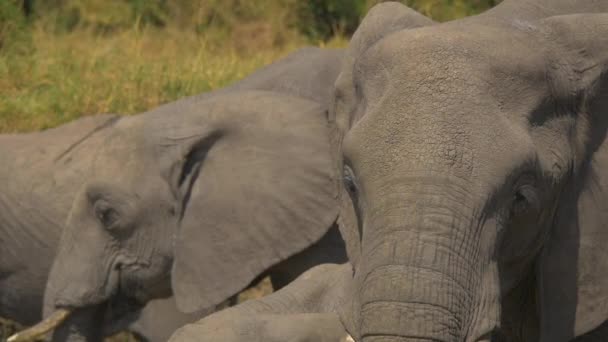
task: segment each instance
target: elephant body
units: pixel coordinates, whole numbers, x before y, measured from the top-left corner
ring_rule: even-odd
[[[86,117],[46,131],[23,134],[0,135],[0,240],[0,315],[27,325],[40,321],[44,290],[51,265],[60,245],[60,239],[66,220],[74,210],[73,203],[79,192],[95,178],[96,169],[103,167],[103,149],[112,142],[116,124],[131,119],[124,119],[116,115],[106,114]],[[214,92],[190,97],[162,107],[164,118],[157,116],[170,126],[171,115],[186,107],[203,106],[214,98],[255,89],[271,92],[277,97],[295,96],[320,105],[319,110],[327,106],[323,94],[331,90],[335,76],[339,70],[341,51],[315,48],[304,48],[228,87]],[[343,242],[329,220],[323,228],[314,228],[314,236],[294,247],[288,247],[278,259],[245,276],[248,281],[237,287],[241,290],[256,277],[270,274],[274,286],[278,288],[321,260],[344,260]],[[208,307],[182,314],[175,306],[175,299],[162,290],[139,315],[132,316],[132,329],[149,340],[166,340],[174,329],[206,314],[229,297],[216,301]],[[106,332],[111,333],[126,326],[108,322]],[[321,135],[313,138],[322,140],[328,138]],[[322,232],[328,232],[321,240]],[[229,294],[236,295],[237,289]],[[327,173],[332,170],[318,170]],[[117,177],[122,172],[119,167]],[[230,253],[228,243],[226,253]],[[162,324],[154,323],[160,319]]]
[[[96,145],[105,132],[103,127],[118,117],[114,115],[100,115],[85,118],[57,128],[38,133],[7,135],[0,136],[0,176],[2,180],[2,189],[0,203],[1,258],[0,299],[0,316],[11,318],[22,324],[33,324],[41,318],[42,298],[49,270],[56,251],[63,224],[67,216],[72,198],[83,180],[79,173],[91,165]]]
[[[318,313],[328,309],[340,316],[342,325],[355,341],[529,342],[608,341],[608,235],[607,224],[608,148],[606,143],[608,100],[608,1],[544,1],[508,0],[480,15],[438,24],[408,25],[411,10],[397,3],[383,3],[372,8],[352,38],[338,79],[330,118],[338,125],[335,148],[339,150],[343,181],[339,222],[348,250],[351,274],[340,277],[338,269],[322,275],[303,292],[295,283],[260,301],[254,314],[298,314],[309,311],[309,301],[316,301]],[[265,319],[216,326],[225,317],[219,313],[178,330],[170,341],[216,341],[213,337],[232,331],[264,331]],[[338,306],[314,297],[330,288],[340,288]],[[255,303],[230,308],[230,315],[249,314]],[[313,324],[301,335],[306,336],[316,329]]]

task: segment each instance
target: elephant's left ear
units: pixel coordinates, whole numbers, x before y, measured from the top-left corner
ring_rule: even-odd
[[[183,216],[175,245],[172,285],[180,310],[191,312],[216,305],[243,289],[256,277],[273,265],[301,251],[317,241],[329,230],[338,215],[337,194],[338,188],[329,143],[329,128],[324,110],[314,102],[270,92],[254,91],[242,91],[216,97],[203,103],[196,103],[197,108],[210,108],[211,114],[202,120],[209,134],[190,144],[182,160],[174,168],[176,185],[184,196]],[[209,130],[209,126],[217,126],[218,130]]]
[[[554,17],[541,21],[553,53],[548,59],[555,61],[554,72],[561,74],[558,83],[563,95],[570,99],[569,105],[576,122],[576,128],[572,131],[574,174],[564,190],[549,240],[542,253],[538,264],[539,304],[541,323],[541,342],[570,340],[573,336],[579,336],[596,328],[608,319],[608,144],[605,140],[608,129],[608,14],[579,14]]]

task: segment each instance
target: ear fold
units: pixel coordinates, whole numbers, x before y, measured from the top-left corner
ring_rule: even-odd
[[[549,31],[549,43],[559,46],[557,52],[561,62],[558,66],[559,72],[564,72],[563,82],[569,83],[567,96],[577,103],[574,157],[574,175],[564,190],[548,242],[543,251],[538,264],[539,308],[541,315],[541,341],[546,342],[579,336],[596,328],[608,318],[608,145],[605,140],[608,123],[607,81],[608,61],[608,14],[585,14],[553,17],[540,22]]]
[[[216,139],[202,138],[199,142],[191,144],[187,157],[179,165],[180,179],[191,179],[181,225],[175,244],[174,264],[172,274],[172,286],[180,310],[191,312],[216,305],[244,288],[256,277],[271,266],[310,246],[325,234],[337,217],[337,186],[330,154],[329,133],[324,111],[316,103],[275,93],[256,91],[243,91],[215,97],[207,102],[197,103],[197,108],[212,107],[214,121],[205,124],[223,127]]]

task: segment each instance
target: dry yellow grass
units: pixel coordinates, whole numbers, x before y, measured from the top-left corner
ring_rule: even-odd
[[[133,30],[106,37],[96,35],[82,30],[63,35],[51,35],[36,28],[32,34],[32,46],[27,54],[0,54],[0,132],[16,132],[42,129],[55,126],[85,115],[104,113],[132,114],[147,110],[182,97],[220,88],[242,78],[258,68],[271,62],[304,44],[291,43],[275,48],[260,49],[229,40],[226,45],[210,43],[206,36],[177,30]],[[343,44],[343,40],[338,40],[335,45]]]
[[[244,77],[253,71],[298,48],[302,43],[290,43],[277,48],[259,49],[255,47],[229,41],[223,46],[211,43],[203,36],[176,30],[158,30],[130,31],[107,37],[98,36],[86,31],[79,31],[59,36],[51,35],[39,29],[32,33],[33,48],[30,54],[18,57],[8,54],[0,54],[0,132],[18,132],[52,127],[69,121],[81,116],[109,112],[123,114],[138,113],[176,99],[222,87]]]

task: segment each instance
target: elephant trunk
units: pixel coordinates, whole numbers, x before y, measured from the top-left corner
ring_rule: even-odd
[[[85,241],[97,241],[101,239],[87,238],[74,239],[75,243],[60,243],[61,248],[56,257],[50,272],[45,291],[44,301],[45,317],[58,307],[77,308],[95,305],[106,301],[119,287],[119,271],[120,265],[110,252],[111,248],[105,245],[97,246],[89,246]]]
[[[56,257],[50,272],[44,297],[44,317],[48,317],[59,309],[68,309],[73,311],[69,318],[58,328],[53,335],[53,341],[95,341],[101,338],[104,319],[104,314],[107,301],[117,289],[119,284],[119,274],[116,262],[107,257],[107,246],[84,246],[85,239],[69,239],[80,243],[62,242],[61,248]],[[70,237],[62,237],[66,239]]]
[[[441,275],[432,270],[404,265],[389,265],[372,273],[364,284],[366,289],[361,301],[361,333],[363,342],[389,341],[402,342],[410,341],[459,342],[463,341],[463,318],[457,307],[463,304],[464,296],[460,296],[456,293],[459,289],[447,275]],[[387,280],[388,284],[379,284]]]
[[[477,278],[475,259],[478,251],[470,228],[473,216],[472,212],[464,207],[464,199],[454,200],[453,194],[437,196],[435,191],[433,196],[414,196],[408,191],[410,197],[399,199],[387,207],[396,208],[371,217],[365,222],[363,236],[360,281],[359,302],[360,308],[359,331],[363,342],[389,341],[402,342],[411,341],[460,342],[466,340],[472,316],[474,286]],[[382,197],[388,199],[391,195]]]

